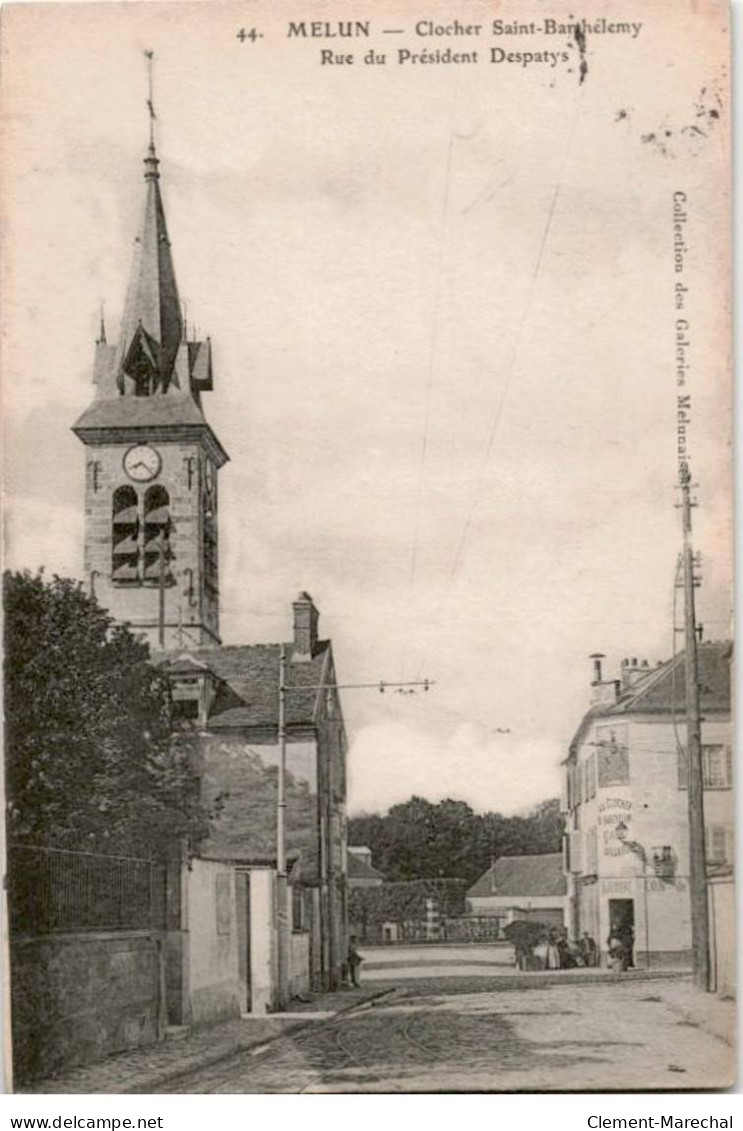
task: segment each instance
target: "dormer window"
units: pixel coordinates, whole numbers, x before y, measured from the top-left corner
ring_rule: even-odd
[[[166,670],[171,692],[171,717],[174,723],[188,729],[195,726],[201,729],[206,727],[209,711],[216,692],[214,677],[207,667],[190,655],[184,655]]]

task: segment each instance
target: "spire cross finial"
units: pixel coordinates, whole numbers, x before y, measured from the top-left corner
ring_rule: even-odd
[[[147,105],[149,113],[150,125],[150,146],[154,151],[154,123],[156,116],[154,108],[153,75],[154,51],[150,49],[143,52],[147,60],[148,80],[148,94]]]

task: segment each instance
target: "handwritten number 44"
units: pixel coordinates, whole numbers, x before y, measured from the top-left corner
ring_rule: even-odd
[[[236,38],[243,43],[247,40],[251,41],[255,41],[262,36],[257,32],[255,28],[246,29],[244,26],[238,32]]]

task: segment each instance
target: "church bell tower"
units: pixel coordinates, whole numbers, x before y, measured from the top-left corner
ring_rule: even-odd
[[[144,634],[154,649],[219,645],[218,500],[218,471],[229,458],[202,413],[202,395],[213,388],[211,342],[186,339],[160,188],[159,163],[152,138],[144,160],[145,202],[118,341],[110,345],[103,325],[95,348],[93,401],[72,428],[85,446],[85,572],[90,591],[117,621],[128,622],[135,633]]]

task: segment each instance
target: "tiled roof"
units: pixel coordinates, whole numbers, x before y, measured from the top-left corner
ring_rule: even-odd
[[[278,727],[280,644],[269,644],[225,646],[192,650],[187,654],[193,661],[206,667],[217,678],[216,696],[209,715],[209,728]],[[287,687],[315,687],[322,682],[330,652],[330,641],[319,641],[311,661],[291,663],[293,644],[286,644],[287,665],[286,670]],[[286,699],[286,721],[288,726],[313,725],[318,690],[288,692]],[[184,655],[182,650],[153,653],[153,660],[159,665],[182,670]]]
[[[533,855],[501,857],[480,877],[466,894],[471,897],[495,896],[522,897],[551,896],[564,896],[567,890],[561,853]]]
[[[367,863],[364,859],[349,851],[347,855],[347,875],[349,880],[358,879],[375,879],[384,880],[384,875],[372,865]]]

